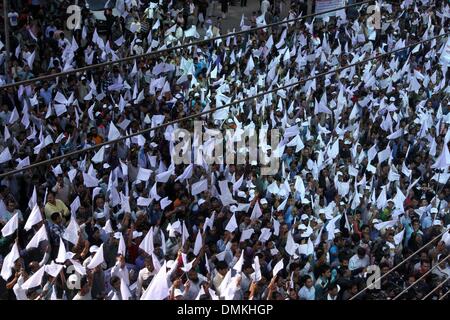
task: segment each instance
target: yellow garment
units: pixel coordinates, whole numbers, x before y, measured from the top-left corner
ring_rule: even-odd
[[[47,219],[50,220],[51,220],[51,215],[55,212],[59,212],[63,214],[63,216],[67,216],[69,213],[69,211],[66,205],[61,200],[57,199],[55,201],[55,205],[49,202],[45,205],[45,214]]]

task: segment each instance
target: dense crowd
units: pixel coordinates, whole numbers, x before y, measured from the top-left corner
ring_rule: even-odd
[[[450,276],[447,258],[450,245],[449,183],[450,59],[445,50],[447,35],[393,54],[317,78],[189,120],[182,121],[52,163],[0,178],[0,215],[1,299],[33,300],[90,299],[280,300],[348,300],[372,283],[357,299],[424,299],[438,299],[449,290],[450,282],[436,288]],[[286,24],[110,66],[0,90],[0,173],[4,173],[217,107],[353,63],[449,32],[450,6],[446,1],[381,1],[380,30],[369,21],[367,6],[358,6],[329,15]],[[12,65],[1,77],[3,84],[149,52],[225,33],[220,23],[211,23],[212,1],[116,1],[114,8],[106,6],[104,22],[94,19],[90,8],[80,1],[82,19],[77,29],[67,31],[65,9],[70,2],[31,0],[31,5],[19,0],[10,10]],[[204,133],[234,129],[236,135],[225,137],[227,146],[239,142],[244,133],[251,135],[262,130],[280,129],[282,139],[274,149],[262,140],[258,145],[280,164],[275,175],[263,175],[259,164],[206,163],[205,159],[219,140],[199,141],[204,154],[196,153],[196,162],[176,165],[174,132],[179,128],[194,133],[194,120],[201,122]],[[290,1],[288,17],[282,17],[277,1],[262,0],[259,11],[242,19],[239,31],[307,13],[305,1]],[[378,284],[369,281],[378,270],[383,277]],[[226,13],[229,2],[223,2],[219,11]]]

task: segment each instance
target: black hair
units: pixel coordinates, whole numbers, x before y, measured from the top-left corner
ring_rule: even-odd
[[[358,247],[357,252],[358,256],[365,256],[366,254],[366,250],[364,248],[360,247]]]
[[[59,212],[55,212],[51,214],[51,219],[54,223],[58,218],[59,216],[60,218],[60,214]]]
[[[320,275],[322,275],[328,271],[332,269],[331,268],[329,265],[325,264],[321,266],[320,269]]]
[[[82,288],[88,283],[88,279],[86,275],[85,275],[81,277],[80,282],[80,288]]]
[[[117,276],[112,276],[110,280],[110,283],[112,287],[114,284],[115,283],[118,281],[120,281],[120,278]]]
[[[227,269],[228,267],[227,263],[224,261],[218,261],[216,264],[216,269],[219,270]]]

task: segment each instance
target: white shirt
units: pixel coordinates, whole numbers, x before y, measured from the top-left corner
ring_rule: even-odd
[[[155,268],[153,271],[149,271],[148,268],[144,267],[144,268],[140,270],[138,276],[137,280],[136,295],[138,298],[140,297],[142,292],[142,288],[143,282],[147,280],[150,277],[156,275]]]
[[[16,299],[19,300],[29,300],[26,294],[27,290],[22,288],[22,286],[24,282],[23,276],[21,274],[20,276],[16,283],[13,287],[13,290],[16,296]]]
[[[369,258],[366,254],[363,259],[360,259],[356,253],[354,256],[353,255],[349,261],[349,270],[352,270],[350,271],[360,268],[364,268],[368,266],[369,266],[370,260],[369,262]]]
[[[298,295],[299,293],[299,298],[303,300],[315,300],[315,289],[313,285],[311,288],[306,288],[308,287],[304,286],[299,290]]]
[[[129,273],[128,269],[126,265],[122,268],[120,268],[119,263],[120,262],[116,262],[115,266],[111,269],[111,277],[116,276],[124,280],[127,285],[131,284],[130,283],[129,277]]]
[[[263,0],[261,4],[261,11],[262,15],[265,15],[268,10],[270,6],[270,2],[267,0]]]

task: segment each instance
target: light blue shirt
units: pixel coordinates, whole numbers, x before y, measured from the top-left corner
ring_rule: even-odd
[[[303,300],[315,300],[315,289],[313,285],[311,288],[306,288],[308,287],[304,286],[299,290],[298,294],[300,299]]]

